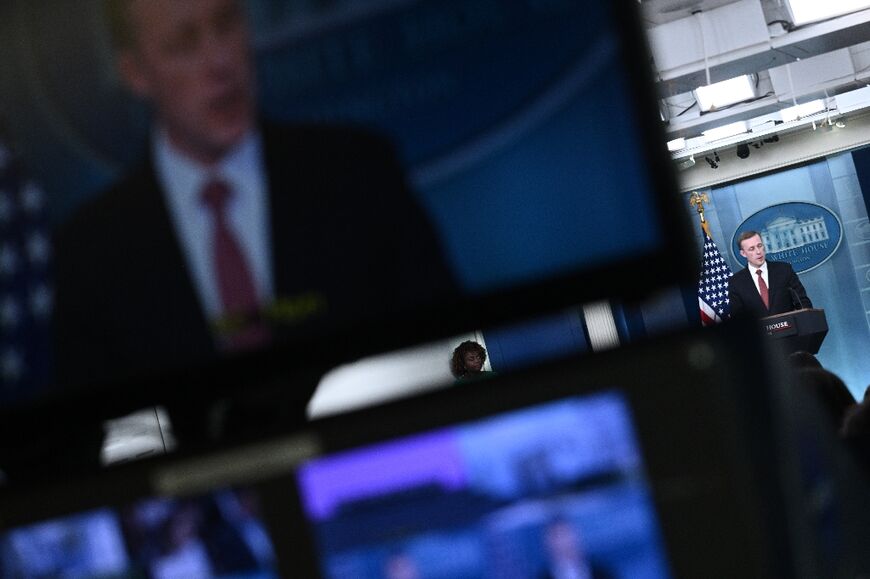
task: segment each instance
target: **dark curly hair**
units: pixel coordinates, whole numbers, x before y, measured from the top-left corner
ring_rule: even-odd
[[[481,357],[482,364],[486,361],[487,354],[485,348],[478,343],[473,341],[465,341],[455,348],[453,354],[450,365],[451,371],[454,377],[459,378],[467,374],[468,372],[464,365],[464,357],[466,353],[475,352]]]

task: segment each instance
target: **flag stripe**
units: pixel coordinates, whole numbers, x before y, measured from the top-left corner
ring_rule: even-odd
[[[699,298],[699,306],[701,319],[703,326],[709,326],[721,322],[720,316],[713,311],[703,300]]]

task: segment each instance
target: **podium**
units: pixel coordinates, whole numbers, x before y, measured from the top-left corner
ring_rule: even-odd
[[[807,351],[813,354],[817,354],[821,344],[828,331],[828,327],[824,310],[820,309],[802,309],[761,318],[762,329],[767,336],[778,341],[787,352]]]

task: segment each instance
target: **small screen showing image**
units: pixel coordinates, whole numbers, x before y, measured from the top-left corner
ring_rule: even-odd
[[[199,577],[244,577],[248,579],[277,579],[275,568],[275,557],[270,539],[260,517],[258,504],[254,492],[246,490],[223,490],[195,498],[145,500],[121,511],[121,519],[131,558],[137,568],[144,570],[152,579],[177,579]]]
[[[65,578],[126,577],[130,567],[130,563],[117,515],[109,509],[101,509],[10,531],[0,536],[0,577],[6,579],[59,577]]]
[[[663,543],[627,403],[618,393],[605,393],[537,406],[462,425],[378,444],[309,461],[297,472],[303,506],[315,538],[322,574],[332,578],[344,577],[406,579],[422,577],[479,578],[608,577],[669,578]]]
[[[251,490],[221,490],[197,497],[146,499],[119,509],[103,509],[53,520],[10,531],[0,536],[0,579],[80,578],[85,579],[195,579],[216,578],[277,579],[274,551],[268,534],[260,518],[257,497]]]

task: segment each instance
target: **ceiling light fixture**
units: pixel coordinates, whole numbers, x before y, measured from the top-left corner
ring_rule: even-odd
[[[756,97],[756,76],[752,75],[745,75],[698,88],[693,91],[701,112],[707,112],[752,99]]]
[[[823,100],[818,99],[800,105],[789,107],[780,111],[781,120],[785,122],[790,122],[827,110]]]
[[[870,8],[870,0],[785,0],[794,26],[798,26],[827,19]]]
[[[702,134],[707,143],[723,139],[744,133],[748,131],[748,123],[745,121],[737,121],[739,122],[732,123],[704,131]]]
[[[667,142],[667,147],[670,152],[675,152],[680,150],[686,147],[686,142],[685,138],[678,138]]]

